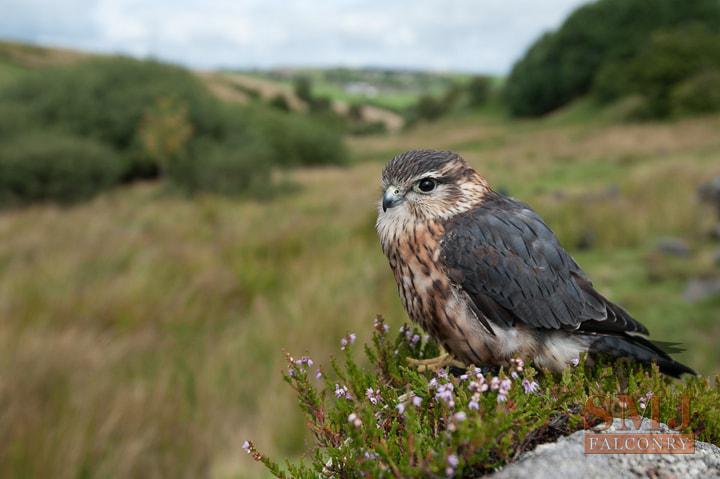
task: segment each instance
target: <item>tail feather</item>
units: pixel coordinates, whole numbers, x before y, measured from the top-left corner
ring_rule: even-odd
[[[667,343],[661,343],[659,345],[641,336],[623,335],[599,335],[594,337],[590,347],[590,352],[600,353],[604,353],[614,357],[628,357],[645,364],[656,363],[662,373],[678,378],[683,374],[698,375],[693,369],[673,359],[667,352],[663,350]]]

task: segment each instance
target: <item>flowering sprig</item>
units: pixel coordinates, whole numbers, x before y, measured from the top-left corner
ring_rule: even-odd
[[[389,326],[385,323],[383,318],[381,317],[383,316],[376,316],[376,317],[373,322],[373,327],[375,331],[379,334],[384,336],[389,330]]]
[[[645,410],[647,406],[647,402],[651,400],[654,395],[653,391],[648,391],[647,393],[639,398],[639,405],[640,409]]]
[[[335,384],[335,389],[334,393],[336,398],[340,399],[342,398],[350,400],[352,400],[352,396],[347,387],[343,385]]]
[[[368,400],[369,400],[371,404],[376,405],[380,402],[382,398],[379,390],[375,390],[372,388],[367,388],[366,392],[366,396]]]
[[[611,394],[618,390],[619,383],[609,367],[607,375],[597,368],[567,368],[561,378],[549,375],[538,376],[535,370],[523,360],[514,358],[498,371],[488,372],[471,366],[458,377],[443,368],[435,372],[421,371],[407,366],[404,356],[426,358],[434,355],[438,346],[424,340],[418,331],[405,326],[397,337],[388,339],[389,331],[381,317],[371,323],[374,330],[373,343],[364,349],[372,367],[359,367],[354,360],[355,348],[347,348],[356,340],[350,332],[343,339],[346,352],[340,361],[333,360],[331,369],[322,371],[321,387],[312,377],[319,369],[307,355],[294,359],[289,356],[287,381],[296,392],[316,444],[314,458],[311,464],[288,464],[284,471],[259,454],[248,440],[243,447],[253,458],[262,462],[278,477],[449,477],[482,475],[499,467],[532,445],[521,439],[529,436],[546,437],[535,434],[555,418],[564,419],[569,434],[582,426],[581,409],[589,392]],[[630,371],[635,391],[655,391],[655,396],[688,390],[668,390],[656,369],[651,373]],[[695,382],[691,393],[696,404],[720,404],[720,382],[714,390],[706,383]],[[653,394],[647,393],[639,397],[639,410],[647,410]],[[706,406],[702,413],[712,415],[714,411]],[[415,334],[420,337],[413,346]]]
[[[346,349],[356,341],[357,337],[355,333],[350,332],[349,334],[348,334],[340,340],[341,350],[345,351]]]

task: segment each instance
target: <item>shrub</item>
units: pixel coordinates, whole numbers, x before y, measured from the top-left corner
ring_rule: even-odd
[[[6,140],[18,134],[36,129],[38,124],[38,120],[33,114],[29,107],[19,102],[0,101],[0,140]]]
[[[472,107],[477,107],[485,105],[489,98],[491,89],[491,78],[484,76],[474,76],[467,86],[467,90],[469,98],[469,105]]]
[[[293,84],[294,92],[297,97],[301,100],[308,104],[311,104],[314,98],[312,90],[312,81],[310,78],[303,76],[299,76],[294,79]]]
[[[415,107],[416,116],[420,119],[431,120],[431,121],[439,118],[446,113],[447,109],[446,104],[442,101],[429,94],[421,95]]]
[[[291,111],[290,105],[285,95],[281,94],[277,94],[270,100],[268,104],[272,107],[279,110],[287,112]]]
[[[257,110],[249,112],[254,117],[255,125],[261,129],[272,150],[274,163],[282,167],[311,166],[337,164],[346,164],[348,157],[339,126],[315,117],[297,114],[282,114],[270,111]]]
[[[113,172],[119,171],[123,181],[166,174],[180,189],[188,192],[205,191],[234,194],[250,190],[252,185],[269,183],[269,172],[274,167],[344,163],[347,158],[339,129],[313,116],[303,116],[277,111],[258,105],[245,107],[222,103],[212,96],[196,76],[184,69],[151,61],[140,61],[124,58],[106,58],[40,72],[0,92],[0,138],[12,138],[29,129],[47,129],[68,131],[72,136],[89,139],[82,145],[106,146],[105,150],[114,152],[103,156],[116,162]],[[6,191],[0,186],[0,194],[15,196],[14,190]],[[97,162],[97,168],[107,169],[107,164]],[[93,155],[87,154],[77,161],[81,162]],[[109,183],[101,181],[98,188]],[[77,188],[83,192],[86,184]]]
[[[576,9],[556,32],[545,34],[532,45],[524,56],[515,64],[507,81],[504,93],[505,100],[511,113],[517,116],[538,116],[553,110],[590,91],[598,71],[605,65],[634,57],[647,42],[653,32],[664,29],[670,29],[696,22],[705,26],[712,31],[720,30],[720,3],[715,0],[698,0],[691,2],[680,0],[601,0]]]
[[[706,113],[720,111],[720,70],[712,70],[697,74],[684,81],[678,85],[672,90],[670,99],[672,111],[677,115],[681,115],[697,113]]]
[[[14,137],[0,147],[0,203],[5,205],[47,200],[67,202],[88,198],[118,182],[123,170],[122,160],[113,150],[94,140],[48,131],[37,131]]]
[[[27,105],[43,125],[59,125],[77,135],[91,137],[120,150],[126,150],[137,143],[138,126],[149,108],[153,108],[161,98],[168,98],[175,102],[183,104],[195,132],[199,135],[214,135],[221,126],[218,113],[219,103],[193,74],[181,68],[152,61],[141,61],[124,58],[104,58],[84,62],[77,65],[40,71],[0,93],[0,101],[15,101]]]
[[[288,358],[289,366],[285,379],[297,395],[315,441],[311,464],[287,464],[287,473],[248,441],[243,446],[256,460],[263,462],[276,477],[310,478],[323,477],[478,477],[514,460],[521,453],[542,443],[583,428],[585,423],[593,425],[603,421],[583,409],[589,398],[616,398],[620,392],[628,395],[646,415],[655,405],[643,410],[641,403],[657,396],[658,418],[664,422],[675,417],[683,395],[687,395],[692,406],[687,429],[695,433],[699,440],[720,443],[720,382],[695,377],[676,383],[661,376],[657,368],[647,369],[620,363],[587,365],[582,361],[558,375],[540,372],[517,361],[510,370],[486,372],[471,368],[458,377],[443,370],[435,374],[418,372],[407,364],[406,356],[421,357],[437,354],[437,347],[419,340],[419,332],[405,326],[397,338],[391,338],[380,318],[375,323],[373,346],[364,348],[371,368],[360,368],[353,355],[354,334],[343,339],[344,354],[340,361],[332,360],[331,370],[315,369],[310,357]]]
[[[674,89],[682,82],[693,77],[714,69],[720,69],[720,34],[711,32],[699,25],[692,25],[679,29],[655,33],[645,47],[641,49],[637,55],[627,60],[611,63],[601,69],[596,80],[595,88],[602,100],[613,100],[622,96],[638,94],[647,99],[647,117],[664,117],[672,112],[671,96]]]
[[[190,153],[170,156],[166,169],[167,174],[172,183],[181,190],[189,194],[208,192],[229,195],[250,195],[268,191],[272,185],[270,176],[272,163],[271,152],[266,143],[259,138],[245,138],[221,143],[210,140],[202,140],[195,143]]]

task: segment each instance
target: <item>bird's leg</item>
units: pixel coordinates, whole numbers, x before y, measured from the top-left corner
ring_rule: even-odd
[[[444,367],[453,366],[461,368],[466,368],[465,364],[455,359],[446,352],[443,351],[439,356],[432,358],[422,360],[409,357],[405,358],[410,366],[416,367],[419,372],[430,371],[435,371]]]

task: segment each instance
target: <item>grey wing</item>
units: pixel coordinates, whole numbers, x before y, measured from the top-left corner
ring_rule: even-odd
[[[447,222],[442,246],[441,261],[452,281],[466,292],[472,301],[472,307],[478,316],[482,315],[500,325],[512,326],[519,322],[535,328],[558,329],[575,329],[593,333],[616,333],[634,332],[648,334],[647,329],[620,307],[609,301],[596,291],[588,278],[567,252],[560,245],[554,234],[536,213],[525,205],[512,199],[494,193],[482,205],[468,212],[456,216]]]

